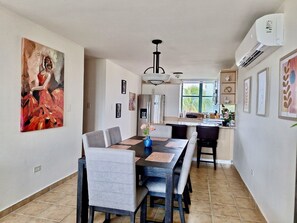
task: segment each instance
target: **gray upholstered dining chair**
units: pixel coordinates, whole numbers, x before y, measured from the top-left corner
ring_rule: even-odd
[[[118,143],[122,141],[122,138],[120,128],[121,127],[117,126],[115,127],[109,128],[105,130],[106,137],[107,141],[107,146],[113,145]]]
[[[89,147],[106,147],[106,143],[105,141],[104,134],[103,130],[98,130],[96,131],[88,132],[82,135],[83,144],[85,149]]]
[[[155,130],[150,132],[150,136],[153,137],[159,137],[168,138],[172,138],[172,126],[162,125],[157,124],[159,125],[154,125],[155,129]]]
[[[187,146],[186,154],[185,154],[182,166],[180,175],[175,178],[175,186],[174,190],[175,198],[178,202],[181,223],[185,223],[185,220],[183,206],[182,202],[183,200],[183,194],[186,187],[186,185],[191,166],[192,159],[194,152],[197,139],[197,132],[193,132],[193,133],[189,142]],[[165,198],[166,194],[166,183],[164,178],[158,178],[154,177],[148,179],[145,184],[149,191],[149,195],[154,197],[158,197]],[[184,199],[185,207],[187,204]]]
[[[146,222],[146,198],[148,191],[146,187],[141,187],[136,185],[135,151],[129,150],[124,150],[108,148],[93,148],[91,147],[86,149],[86,159],[87,175],[89,199],[89,205],[90,209],[89,214],[89,223],[92,223],[94,218],[94,211],[105,212],[105,219],[108,223],[110,219],[110,214],[126,215],[130,216],[130,223],[135,222],[135,214],[141,205],[141,222]]]

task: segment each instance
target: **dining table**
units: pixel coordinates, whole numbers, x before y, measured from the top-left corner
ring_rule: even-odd
[[[158,177],[166,179],[165,213],[164,223],[173,223],[173,212],[174,190],[174,175],[175,169],[180,161],[181,161],[185,153],[188,141],[187,139],[177,139],[169,138],[151,137],[153,142],[151,147],[145,147],[143,142],[144,138],[143,136],[134,136],[119,143],[111,146],[111,148],[120,149],[127,149],[135,151],[135,161],[137,173],[144,177]],[[77,216],[76,223],[88,223],[88,193],[87,180],[86,161],[84,156],[78,160],[78,175],[77,198]]]

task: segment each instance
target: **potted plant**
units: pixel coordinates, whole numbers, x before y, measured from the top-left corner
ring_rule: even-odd
[[[144,143],[145,147],[151,147],[152,145],[152,140],[150,138],[150,131],[154,131],[155,129],[155,127],[149,123],[146,123],[142,124],[140,128],[143,130],[143,134],[147,137],[144,139]]]
[[[222,125],[224,126],[228,126],[230,121],[232,120],[232,119],[231,115],[232,116],[228,108],[225,107],[223,103],[222,105],[222,109],[221,111],[223,120]]]

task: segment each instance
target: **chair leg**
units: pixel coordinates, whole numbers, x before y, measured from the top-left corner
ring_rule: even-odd
[[[141,214],[140,223],[144,223],[146,222],[147,210],[147,198],[145,198],[142,203],[141,208]]]
[[[110,213],[105,213],[105,218],[104,223],[109,223],[110,221]]]
[[[150,207],[154,207],[154,197],[150,196]]]
[[[201,151],[202,147],[198,146],[197,147],[197,168],[199,168],[200,161],[201,155]]]
[[[187,180],[187,181],[189,192],[192,193],[193,191],[192,190],[192,186],[191,182],[190,173]]]
[[[182,196],[184,203],[183,201],[184,205],[184,211],[188,214],[189,214],[189,210],[190,198],[189,193],[187,188],[185,188],[183,193]]]
[[[182,200],[182,195],[177,195],[178,197],[178,201],[179,211],[180,215],[181,223],[185,223],[185,219],[183,207]]]
[[[130,213],[130,223],[135,223],[135,213],[133,212],[134,213]]]
[[[216,147],[213,147],[213,156],[214,166],[215,171],[216,169]]]
[[[186,200],[188,205],[191,205],[191,202],[189,190],[187,185],[186,184],[184,191],[183,196],[184,194],[184,200]]]
[[[89,208],[89,218],[88,223],[93,223],[94,217],[94,208],[95,207],[91,206]]]

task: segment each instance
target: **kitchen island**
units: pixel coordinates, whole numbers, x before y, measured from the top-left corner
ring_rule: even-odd
[[[234,138],[234,133],[235,127],[231,127],[219,126],[220,127],[218,143],[217,148],[217,162],[222,163],[232,163],[233,158]],[[216,125],[214,120],[202,120],[187,118],[166,118],[165,121],[166,124],[174,124],[187,125],[187,137],[189,140],[191,136],[194,131],[196,131],[196,126],[201,125]],[[212,156],[208,156],[204,155],[203,154],[202,159],[212,159]],[[212,149],[210,148],[203,148],[204,151],[209,151]],[[195,152],[194,155],[195,159],[197,159],[197,152]]]

